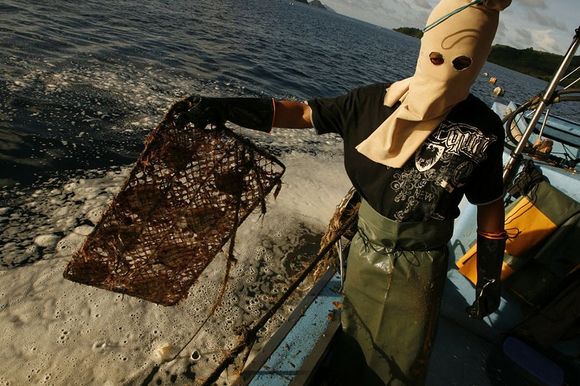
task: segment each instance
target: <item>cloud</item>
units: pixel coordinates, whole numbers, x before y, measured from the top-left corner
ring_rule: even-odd
[[[406,26],[411,26],[419,28],[424,26],[428,13],[432,7],[427,0],[391,0],[387,1],[377,0],[327,0],[328,5],[337,11],[384,27],[391,28]]]
[[[532,36],[530,32],[530,30],[521,28],[519,28],[515,30],[515,34],[511,35],[515,43],[516,41],[516,47],[529,47],[532,40]]]
[[[529,9],[527,12],[529,20],[536,22],[542,26],[551,27],[559,29],[567,32],[567,27],[564,23],[560,22],[555,19],[533,9]]]
[[[525,7],[532,8],[546,9],[547,7],[545,0],[518,0],[518,5]]]
[[[500,28],[493,43],[497,44],[503,44],[518,48],[526,48],[531,47],[532,36],[529,30],[524,28],[511,27],[508,33],[502,33],[506,30],[504,28]]]
[[[426,0],[418,0],[414,2],[413,3],[420,8],[430,10],[434,7]]]
[[[504,22],[503,23],[503,19],[500,19],[498,29],[496,35],[496,40],[504,41],[508,38],[507,29]]]
[[[549,52],[558,52],[559,48],[555,38],[553,36],[553,31],[549,30],[533,30],[529,33],[531,33],[534,44],[541,50]]]
[[[518,48],[527,48],[532,47],[537,50],[549,52],[559,52],[560,50],[556,39],[555,38],[552,30],[543,30],[520,28],[512,28],[507,36],[501,36],[500,40],[511,46]]]
[[[503,12],[500,18],[500,27],[496,36],[495,43],[504,44],[519,48],[535,47],[535,49],[559,53],[565,51],[570,37],[570,33],[577,25],[577,0],[548,1],[544,0],[513,0],[512,5]],[[431,10],[439,0],[322,0],[338,12],[387,28],[406,27],[423,28]],[[533,35],[530,31],[536,31]]]

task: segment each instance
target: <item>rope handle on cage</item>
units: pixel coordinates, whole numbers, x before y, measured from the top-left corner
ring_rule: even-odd
[[[322,249],[318,253],[310,263],[292,283],[287,290],[277,301],[268,312],[263,315],[256,323],[253,327],[243,333],[240,338],[240,343],[230,351],[222,362],[209,376],[202,384],[204,386],[209,386],[216,382],[223,371],[234,362],[235,358],[249,346],[255,342],[258,332],[267,322],[282,306],[303,281],[304,281],[322,259],[335,245],[349,228],[355,223],[358,218],[358,212],[355,212],[346,219],[343,225]]]
[[[234,250],[236,233],[239,226],[239,214],[241,198],[239,198],[236,205],[236,209],[233,226],[233,231],[228,249],[228,253],[226,263],[226,267],[223,282],[217,297],[208,314],[189,340],[174,356],[171,360],[175,360],[197,336],[209,320],[215,313],[222,301],[226,290],[232,264],[236,260],[234,256]]]
[[[159,125],[147,136],[144,142],[145,146],[145,150],[142,157],[139,161],[147,164],[151,158],[157,155],[157,152],[162,150],[162,146],[155,145],[166,141],[154,141],[158,137],[164,137],[163,129],[170,125],[179,130],[184,128],[191,122],[179,119],[179,115],[187,111],[194,106],[192,96],[178,102],[171,106]],[[242,200],[241,194],[237,196],[236,207],[228,249],[225,273],[222,285],[212,307],[207,316],[185,345],[172,357],[170,361],[175,360],[187,347],[195,338],[214,314],[217,310],[223,299],[227,285],[232,263],[236,261],[234,254],[235,239],[240,223],[240,213]],[[213,130],[227,130],[229,135],[241,142],[247,147],[241,157],[243,160],[246,156],[250,156],[247,162],[249,166],[246,172],[253,171],[256,177],[258,187],[261,211],[263,216],[266,212],[266,195],[260,169],[255,165],[256,153],[267,155],[253,144],[252,142],[228,129],[223,122],[215,126]],[[147,380],[142,384],[147,384],[159,370],[161,366],[155,366],[152,372],[148,375]],[[285,165],[276,158],[268,155],[268,159],[285,170]],[[279,180],[273,194],[276,199],[281,189],[282,182]]]
[[[237,200],[233,226],[233,231],[228,249],[228,253],[226,263],[226,267],[223,282],[217,297],[216,298],[213,305],[205,319],[195,331],[191,337],[173,357],[168,361],[170,362],[175,360],[197,336],[206,324],[215,313],[222,301],[226,290],[232,263],[236,261],[234,254],[234,249],[236,233],[239,226],[239,213],[241,201],[241,195]],[[160,369],[160,365],[156,365],[148,375],[146,379],[142,384],[142,386],[151,384],[150,382]]]

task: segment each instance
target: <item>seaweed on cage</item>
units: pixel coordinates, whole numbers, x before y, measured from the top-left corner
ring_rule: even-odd
[[[64,277],[73,281],[137,297],[166,306],[175,304],[186,297],[189,289],[205,268],[230,239],[229,255],[231,259],[236,229],[258,205],[265,212],[265,196],[277,186],[277,194],[285,168],[281,162],[225,127],[212,130],[196,127],[179,117],[192,106],[189,98],[173,105],[160,123],[147,138],[145,148],[121,190],[110,205],[100,221],[65,269]]]
[[[320,242],[320,251],[339,233],[341,236],[330,250],[322,257],[319,265],[314,274],[315,279],[321,277],[329,267],[334,266],[343,276],[343,263],[342,258],[343,252],[346,252],[351,241],[357,231],[356,220],[358,220],[358,212],[361,201],[361,197],[356,191],[353,186],[337,206],[335,212],[329,222],[327,229]],[[356,218],[349,226],[345,228],[346,221],[352,217]]]

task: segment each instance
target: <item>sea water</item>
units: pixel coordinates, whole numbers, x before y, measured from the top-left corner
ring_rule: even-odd
[[[142,148],[142,141],[172,103],[191,94],[218,96],[271,96],[296,100],[343,94],[356,86],[398,79],[412,75],[419,46],[418,39],[291,1],[223,0],[117,2],[113,1],[2,1],[0,7],[0,328],[3,332],[3,348],[0,352],[0,385],[30,383],[63,384],[121,384],[189,381],[208,372],[235,342],[237,328],[257,318],[286,287],[290,278],[313,255],[333,209],[350,186],[343,170],[341,142],[335,135],[317,136],[313,130],[274,130],[272,135],[241,130],[244,134],[282,159],[288,168],[280,197],[268,201],[269,213],[263,218],[251,216],[240,229],[236,249],[237,261],[222,305],[208,324],[203,321],[223,281],[224,256],[218,256],[184,302],[170,309],[62,280],[63,269],[119,189]],[[521,102],[546,87],[544,82],[488,63],[484,71],[497,77],[509,100]],[[489,105],[493,100],[487,77],[481,76],[472,90]],[[279,315],[262,332],[267,336],[283,317]],[[204,327],[190,344],[186,344],[200,326]],[[573,109],[563,113],[578,117]]]

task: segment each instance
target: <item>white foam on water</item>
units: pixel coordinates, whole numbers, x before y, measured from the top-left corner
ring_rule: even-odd
[[[347,191],[349,184],[343,170],[340,147],[335,139],[317,137],[312,131],[275,130],[272,136],[253,134],[258,141],[273,148],[295,145],[295,150],[285,152],[281,157],[287,168],[282,190],[277,199],[268,198],[268,213],[263,219],[258,212],[253,214],[239,227],[235,250],[237,262],[233,267],[222,304],[189,346],[183,347],[205,320],[221,289],[225,264],[225,254],[218,255],[190,290],[188,299],[173,307],[165,307],[127,296],[67,281],[62,276],[66,264],[92,229],[126,177],[129,170],[112,171],[69,181],[60,187],[41,188],[21,201],[27,210],[44,216],[44,221],[28,222],[26,213],[18,208],[0,208],[0,216],[12,216],[7,235],[18,241],[5,243],[1,251],[4,259],[16,261],[31,253],[41,254],[38,260],[15,269],[0,270],[0,329],[3,333],[3,348],[0,352],[0,373],[4,381],[13,384],[118,384],[142,382],[156,365],[162,366],[154,379],[164,381],[191,381],[188,374],[195,373],[198,378],[209,373],[224,356],[224,349],[235,347],[240,328],[259,318],[273,301],[288,286],[290,273],[297,273],[307,259],[316,252],[318,237],[323,233],[336,205]],[[268,336],[284,318],[276,315],[262,330],[262,335]],[[322,155],[316,157],[305,139],[322,145]],[[184,352],[174,361],[170,361],[182,347]],[[200,357],[193,361],[190,356],[196,349]],[[289,312],[291,307],[285,306],[283,312]]]
[[[27,115],[40,118],[48,131],[62,131],[63,127],[74,130],[75,126],[81,123],[90,130],[100,127],[103,121],[115,123],[107,129],[115,131],[148,131],[155,125],[157,120],[175,100],[187,96],[194,90],[207,89],[204,85],[200,87],[198,80],[151,67],[138,68],[128,63],[93,63],[88,67],[73,62],[65,63],[45,60],[40,63],[9,57],[7,65],[13,70],[7,74],[6,87],[11,94],[27,94],[31,99],[50,100],[56,103],[48,109],[38,108],[26,100]],[[3,112],[8,122],[13,122],[16,110],[12,106],[6,105]],[[74,137],[81,137],[87,132],[80,130]],[[61,140],[63,147],[69,146],[71,141]],[[26,158],[18,161],[26,164]]]
[[[59,241],[56,246],[56,253],[62,256],[71,256],[75,251],[79,249],[83,241],[84,241],[84,237],[80,235],[75,233],[71,233]]]
[[[121,170],[102,172],[93,172],[100,177],[75,179],[66,183],[60,188],[53,188],[49,182],[45,188],[41,187],[32,193],[19,195],[15,207],[5,208],[4,215],[9,221],[0,221],[3,225],[0,229],[0,249],[2,256],[0,268],[4,268],[18,266],[57,255],[69,255],[73,253],[98,221],[102,212],[120,187],[130,170],[126,168]]]
[[[83,236],[87,236],[93,231],[94,227],[94,226],[87,225],[84,225],[74,228],[73,232],[78,235]]]

